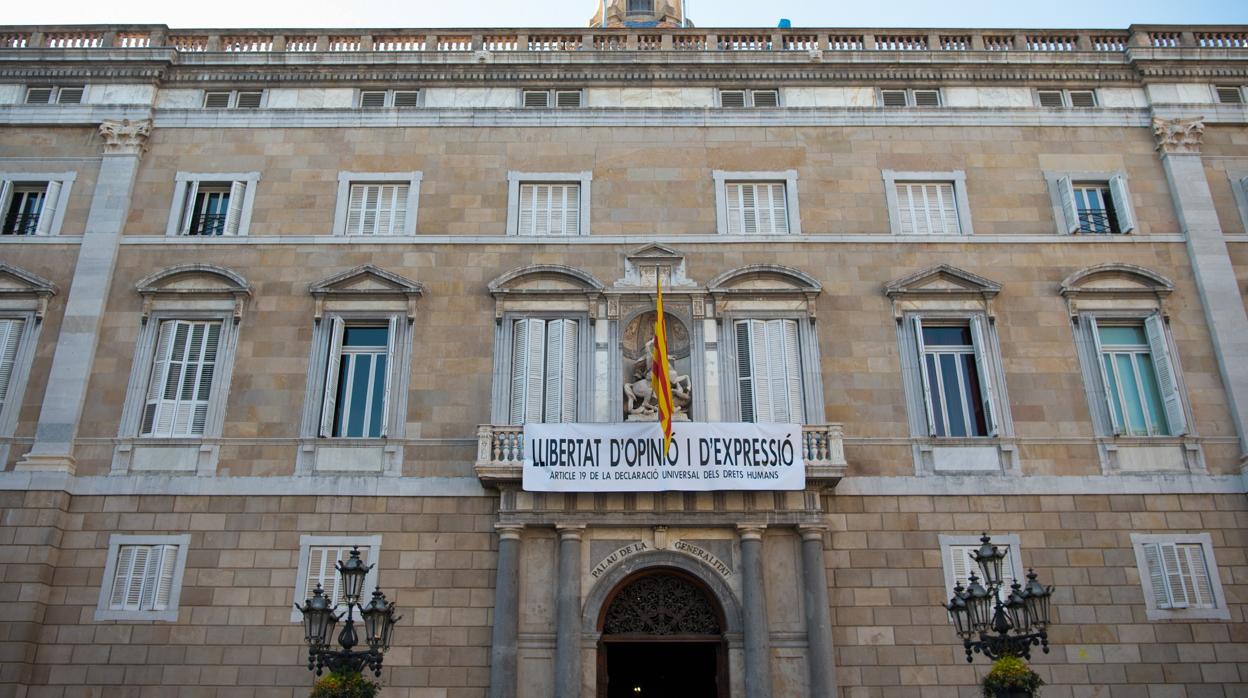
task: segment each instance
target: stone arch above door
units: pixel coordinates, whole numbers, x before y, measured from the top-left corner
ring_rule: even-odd
[[[651,551],[633,555],[611,569],[597,580],[586,596],[582,612],[582,630],[586,638],[597,638],[600,634],[598,623],[605,606],[618,586],[637,573],[651,569],[658,570],[665,568],[683,572],[699,580],[722,609],[723,619],[722,631],[725,635],[739,637],[742,630],[741,605],[735,594],[718,572],[695,558],[672,551]]]

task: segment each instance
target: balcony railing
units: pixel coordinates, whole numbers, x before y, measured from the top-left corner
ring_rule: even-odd
[[[1248,52],[1248,29],[1241,25],[1215,26],[1133,26],[1130,30],[890,29],[745,28],[727,29],[661,28],[516,29],[300,30],[176,30],[161,25],[95,26],[17,26],[0,28],[0,49],[60,48],[64,49],[169,48],[186,52],[215,52],[270,53],[407,51],[420,52],[467,52],[689,51],[737,53],[879,51],[918,53],[942,53],[1000,51],[1043,53],[1120,53],[1135,48],[1200,48]]]
[[[523,458],[523,425],[480,425],[478,429],[478,447],[475,469],[479,478],[484,481],[518,481],[521,477],[521,470]],[[843,428],[841,424],[818,424],[802,426],[802,449],[808,480],[837,481],[844,475],[846,467],[843,444]]]
[[[7,235],[35,235],[37,232],[40,215],[39,213],[23,213],[12,215],[5,219],[0,234]]]
[[[1087,234],[1113,234],[1119,232],[1116,218],[1106,209],[1079,209],[1079,232]]]
[[[227,214],[201,214],[192,218],[187,235],[198,236],[219,236],[225,233],[227,218]]]

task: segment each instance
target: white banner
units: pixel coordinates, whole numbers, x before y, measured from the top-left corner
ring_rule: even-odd
[[[657,422],[610,424],[593,423],[529,424],[524,425],[523,488],[528,491],[597,492],[748,490],[802,490],[805,486],[801,425],[789,424],[675,422],[669,452],[663,455],[663,434]]]

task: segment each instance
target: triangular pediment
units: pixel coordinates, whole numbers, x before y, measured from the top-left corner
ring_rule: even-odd
[[[49,296],[56,294],[56,287],[52,282],[17,267],[0,262],[0,294],[13,295]]]
[[[626,258],[630,260],[641,259],[684,259],[684,254],[672,248],[658,243],[650,243],[634,250],[627,254]]]
[[[653,290],[660,281],[666,289],[689,288],[697,285],[687,277],[685,256],[683,252],[659,243],[649,243],[624,255],[624,276],[614,283],[614,289],[646,289]]]
[[[314,296],[337,295],[390,295],[421,296],[424,291],[424,285],[373,265],[367,264],[339,273],[309,286],[309,292]]]
[[[963,296],[968,295],[989,298],[994,296],[1002,290],[1000,284],[986,278],[946,264],[941,264],[920,271],[889,283],[885,285],[885,294],[891,298],[903,296]]]

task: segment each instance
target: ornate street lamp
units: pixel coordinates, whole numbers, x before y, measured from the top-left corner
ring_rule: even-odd
[[[346,561],[338,561],[336,569],[340,576],[346,610],[344,626],[336,639],[342,649],[332,649],[330,643],[337,622],[345,617],[336,614],[337,606],[333,606],[319,583],[304,606],[294,605],[303,614],[306,642],[308,646],[308,668],[320,676],[326,667],[333,673],[361,673],[366,666],[380,677],[384,654],[389,648],[394,625],[401,617],[395,616],[395,605],[387,601],[379,587],[373,592],[371,601],[363,606],[359,603],[365,579],[373,565],[366,565],[360,557],[359,547],[354,547]],[[364,624],[366,649],[358,650],[352,649],[360,643],[355,628],[354,609],[358,609]]]
[[[1045,654],[1049,652],[1047,629],[1050,622],[1050,601],[1053,587],[1041,585],[1034,570],[1029,570],[1026,585],[1015,582],[1006,590],[1002,580],[1003,562],[1007,552],[1004,548],[992,545],[989,535],[984,532],[979,549],[970,552],[982,576],[970,573],[966,589],[959,582],[953,589],[953,596],[945,606],[957,633],[963,641],[968,663],[972,661],[974,653],[981,653],[994,660],[1003,656],[1016,656],[1029,659],[1032,646],[1040,646]]]

